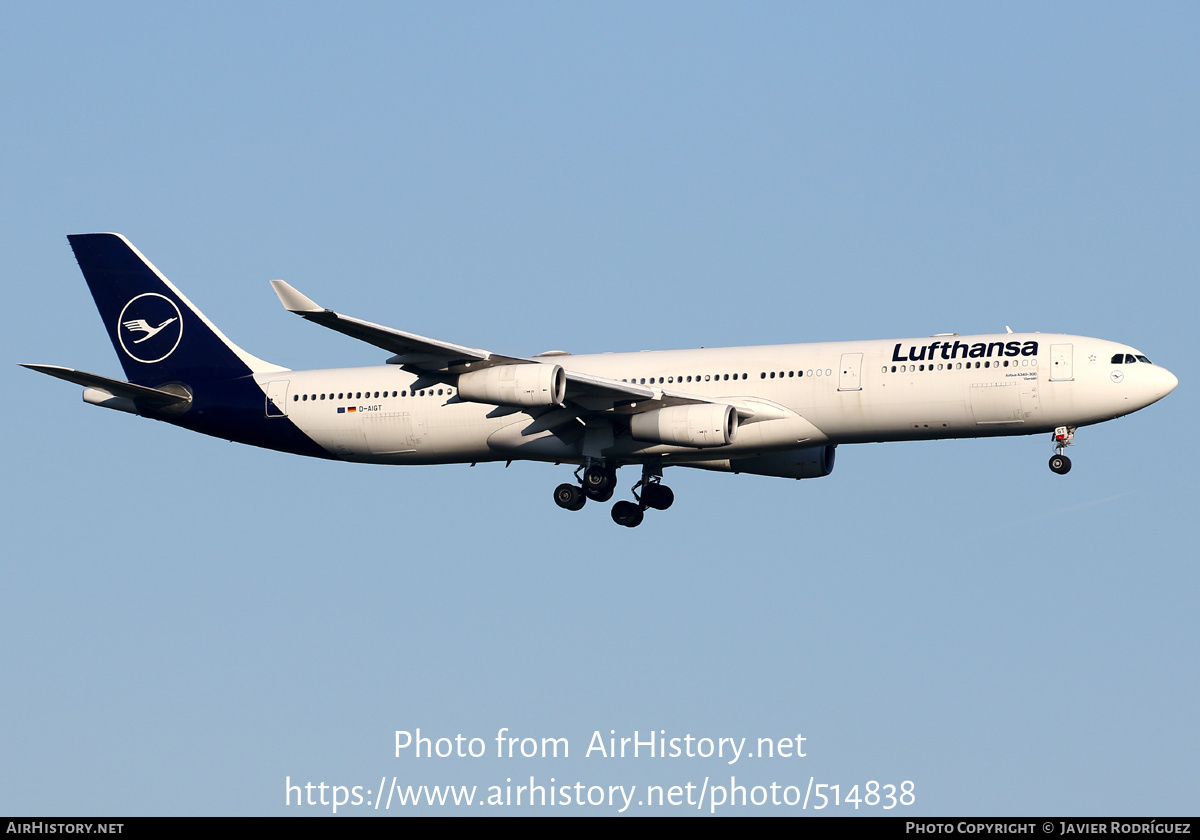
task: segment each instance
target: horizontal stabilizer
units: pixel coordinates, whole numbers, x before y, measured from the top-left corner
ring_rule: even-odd
[[[192,399],[188,396],[169,392],[59,366],[21,363],[23,367],[80,385],[102,389],[114,396],[126,398],[143,405],[156,408],[166,408],[189,403]]]

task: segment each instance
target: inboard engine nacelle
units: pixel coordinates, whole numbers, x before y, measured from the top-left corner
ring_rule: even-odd
[[[728,445],[734,441],[738,427],[738,414],[732,405],[701,404],[668,407],[633,415],[629,421],[633,439],[654,443],[695,447],[711,447]]]
[[[526,364],[500,365],[462,374],[458,378],[458,395],[462,400],[500,405],[528,407],[561,405],[564,401],[566,388],[566,375],[562,366],[537,363]]]

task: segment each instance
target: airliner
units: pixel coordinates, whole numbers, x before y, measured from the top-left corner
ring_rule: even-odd
[[[669,465],[802,480],[830,475],[839,444],[1037,434],[1052,434],[1051,471],[1066,475],[1072,465],[1065,453],[1078,428],[1126,415],[1160,400],[1177,386],[1177,378],[1130,345],[1072,335],[1011,332],[968,336],[951,333],[916,338],[577,355],[555,350],[528,357],[505,355],[396,330],[326,309],[280,279],[271,282],[285,310],[390,353],[383,366],[298,371],[267,363],[235,345],[122,235],[96,232],[67,237],[128,379],[120,380],[53,365],[25,364],[27,368],[83,386],[83,401],[246,444],[318,458],[381,464],[440,464],[527,460],[574,466],[574,481],[557,485],[553,500],[566,511],[612,499],[620,466],[641,466],[629,500],[614,502],[610,515],[620,526],[637,527],[647,509],[666,510],[675,496],[661,478]]]

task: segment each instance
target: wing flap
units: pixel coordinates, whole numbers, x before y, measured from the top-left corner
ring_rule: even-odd
[[[566,369],[567,385],[567,399],[573,396],[589,398],[607,398],[615,400],[652,400],[662,393],[654,389],[613,379]]]

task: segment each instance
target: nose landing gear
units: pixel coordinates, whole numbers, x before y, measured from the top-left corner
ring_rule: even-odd
[[[1071,468],[1071,460],[1065,455],[1056,455],[1052,456],[1049,462],[1049,466],[1052,471],[1058,474],[1066,474]]]
[[[1056,429],[1053,434],[1053,439],[1055,446],[1055,454],[1049,459],[1049,467],[1054,473],[1063,475],[1069,472],[1071,468],[1071,460],[1064,454],[1066,447],[1073,445],[1074,427],[1063,426]]]

